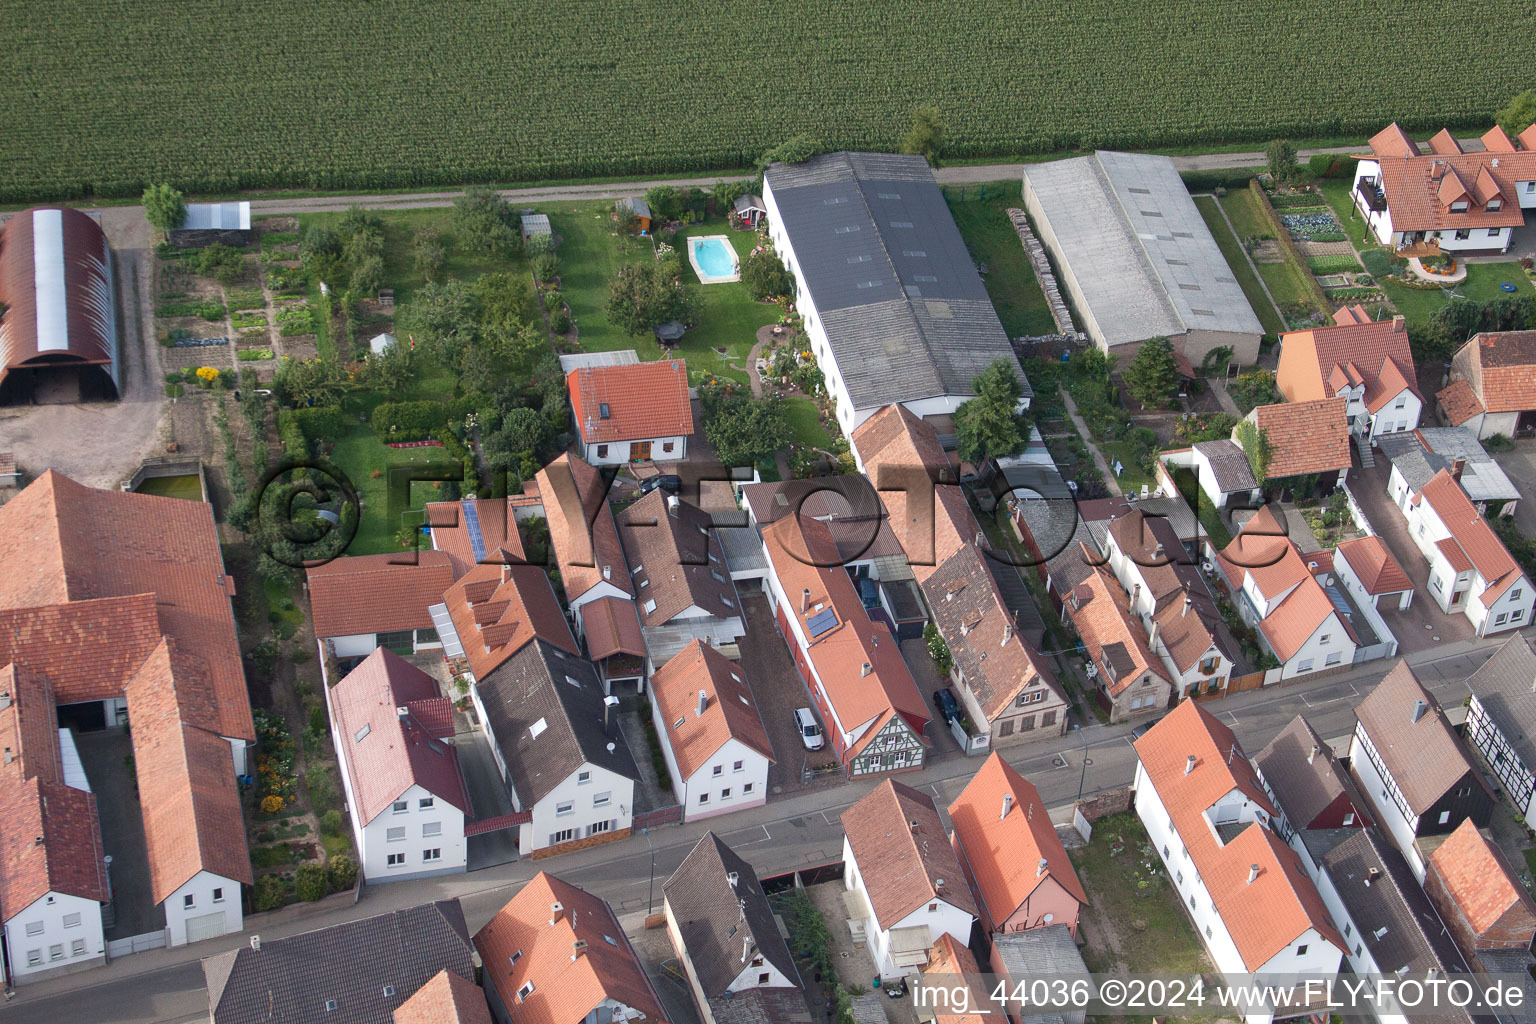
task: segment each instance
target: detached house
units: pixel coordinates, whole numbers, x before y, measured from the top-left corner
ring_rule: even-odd
[[[929,952],[943,933],[966,945],[977,915],[975,903],[944,830],[932,797],[888,779],[843,812],[845,881],[850,924],[857,940],[862,935],[881,978],[898,978],[915,972],[928,962]]]
[[[1272,452],[1258,484],[1267,493],[1296,490],[1296,478],[1308,478],[1310,493],[1327,494],[1334,490],[1344,478],[1352,464],[1347,399],[1337,395],[1332,398],[1257,406],[1244,418],[1257,428],[1268,441]],[[1240,447],[1239,434],[1235,429],[1232,441]]]
[[[1478,827],[1488,824],[1494,801],[1488,787],[1434,698],[1418,681],[1406,661],[1400,661],[1356,709],[1357,723],[1350,747],[1350,764],[1363,792],[1373,805],[1376,821],[1390,834],[1418,877],[1423,878],[1425,861],[1417,843],[1421,838],[1447,834],[1468,819]]]
[[[1228,974],[1325,975],[1338,971],[1346,946],[1299,857],[1271,828],[1276,811],[1231,730],[1196,702],[1183,702],[1136,741],[1135,809],[1218,970]],[[1248,1021],[1268,1021],[1269,1015],[1247,1014]]]
[[[1328,743],[1320,737],[1305,718],[1299,714],[1252,760],[1257,776],[1276,808],[1277,816],[1271,823],[1281,837],[1302,853],[1305,849],[1299,837],[1300,833],[1317,829],[1362,828],[1371,824],[1372,819],[1365,801]]]
[[[1536,654],[1525,637],[1517,635],[1509,639],[1488,661],[1465,681],[1471,693],[1464,735],[1499,779],[1513,808],[1528,826],[1536,825]]]
[[[734,653],[736,642],[745,631],[738,598],[710,515],[696,506],[656,489],[621,511],[616,519],[626,561],[618,569],[627,575],[637,606],[652,672],[696,639]]]
[[[1442,130],[1428,142],[1426,152],[1394,122],[1370,139],[1370,153],[1359,154],[1352,195],[1373,236],[1380,244],[1405,249],[1421,244],[1460,254],[1501,253],[1508,250],[1515,229],[1525,224],[1524,208],[1536,207],[1536,129],[1526,129],[1516,140],[1496,126],[1482,137],[1483,150],[1467,153],[1448,130]]]
[[[1450,472],[1442,469],[1417,493],[1400,504],[1414,542],[1429,564],[1429,596],[1444,613],[1464,613],[1480,637],[1529,625],[1536,605],[1536,591],[1504,545],[1472,504]]]
[[[1088,675],[1095,687],[1099,701],[1110,713],[1112,722],[1122,721],[1134,715],[1147,715],[1168,707],[1173,686],[1160,660],[1150,650],[1148,637],[1130,612],[1126,596],[1106,566],[1097,566],[1067,596],[1064,612],[1083,642],[1088,662]],[[1084,546],[1082,556],[1091,563],[1092,553]]]
[[[1379,609],[1383,600],[1387,601],[1386,608],[1395,607],[1402,611],[1411,605],[1414,589],[1411,579],[1379,536],[1373,534],[1340,542],[1333,553],[1332,565],[1339,578],[1355,597],[1357,602]]]
[[[441,693],[436,680],[385,648],[379,648],[326,692],[331,727],[363,873],[370,883],[465,871],[467,862],[464,822],[470,810],[454,742],[453,703]]]
[[[762,530],[770,570],[763,583],[776,621],[809,694],[827,727],[830,750],[854,777],[921,768],[929,741],[922,735],[931,715],[887,625],[870,618],[846,570],[836,564],[836,550],[827,526],[818,520],[787,516]]]
[[[1262,501],[1261,485],[1254,474],[1251,462],[1242,447],[1229,438],[1194,443],[1189,459],[1201,488],[1217,509],[1225,509],[1230,505],[1240,507],[1254,507]]]
[[[679,358],[621,365],[590,366],[571,369],[566,378],[575,426],[581,442],[583,459],[593,465],[617,465],[638,461],[683,461],[687,455],[687,440],[694,431],[685,361]]]
[[[1448,425],[1465,427],[1481,440],[1496,435],[1512,437],[1536,427],[1536,330],[1478,333],[1453,355],[1449,372],[1450,383],[1437,394],[1441,417]]]
[[[1415,366],[1409,345],[1406,323],[1402,315],[1386,321],[1372,321],[1361,307],[1341,309],[1335,316],[1335,325],[1282,334],[1276,384],[1289,403],[1307,402],[1344,397],[1349,434],[1367,446],[1380,434],[1414,430],[1418,425],[1424,401],[1417,391]]]
[[[1268,505],[1252,517],[1227,547],[1216,556],[1217,567],[1244,622],[1256,628],[1263,644],[1281,664],[1283,679],[1321,670],[1353,663],[1359,642],[1357,630],[1364,627],[1343,618],[1331,594],[1307,566]],[[1348,608],[1350,603],[1340,595],[1340,601]]]
[[[579,1021],[667,1024],[669,1019],[636,953],[608,902],[545,872],[538,873],[473,937],[482,961],[484,984],[494,1017],[501,1024],[568,1024]]]
[[[1036,788],[994,752],[947,810],[953,827],[952,844],[976,899],[981,926],[990,933],[1005,933],[1061,924],[1076,937],[1081,907],[1087,903],[1086,895]]]
[[[1536,904],[1523,888],[1502,851],[1467,820],[1429,855],[1424,887],[1466,958],[1490,972],[1508,970],[1499,954],[1515,954],[1515,962],[1529,961],[1536,936]]]
[[[774,911],[752,867],[711,832],[707,832],[663,886],[667,934],[682,965],[704,1024],[722,1024],[749,1019],[788,1024],[808,1018],[802,979],[776,922]]]
[[[761,805],[766,801],[769,767],[774,761],[773,750],[747,680],[745,667],[698,640],[689,644],[651,678],[652,718],[674,789],[688,820]]]
[[[1489,517],[1514,514],[1521,492],[1469,429],[1461,427],[1422,427],[1412,432],[1378,439],[1379,450],[1392,462],[1388,491],[1400,505],[1415,494],[1442,469],[1450,470],[1479,513]]]

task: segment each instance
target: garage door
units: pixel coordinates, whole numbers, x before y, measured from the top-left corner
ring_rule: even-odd
[[[225,931],[225,915],[220,912],[207,915],[189,918],[187,922],[187,936],[188,942],[194,942],[223,935]]]

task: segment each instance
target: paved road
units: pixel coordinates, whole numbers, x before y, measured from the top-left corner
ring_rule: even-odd
[[[405,209],[449,206],[461,192],[454,190],[385,195],[327,196],[293,199],[252,200],[252,216],[341,211],[354,203],[376,209]],[[665,185],[707,187],[721,181],[747,180],[746,176],[727,175],[714,177],[672,178],[600,184],[573,184],[502,190],[500,194],[509,201],[521,204],[546,202],[613,199],[641,194],[651,188]],[[1008,180],[1021,180],[1025,163],[997,163],[942,167],[935,173],[940,184],[970,184]],[[1266,161],[1263,152],[1202,154],[1174,157],[1175,166],[1182,171],[1262,166]],[[1303,161],[1315,153],[1349,153],[1361,150],[1361,146],[1301,150],[1297,153]]]
[[[355,905],[346,900],[267,914],[250,930],[271,939],[440,898],[460,897],[470,929],[477,930],[541,866],[610,900],[621,915],[643,915],[652,897],[659,905],[660,886],[710,827],[765,875],[835,860],[842,854],[838,814],[872,787],[872,783],[855,783],[775,800],[764,807],[681,826],[539,863],[521,861],[463,875],[370,887]],[[6,1024],[53,1024],[58,1021],[179,1022],[207,1018],[198,958],[246,943],[249,933],[173,950],[160,950],[123,958],[101,969],[27,986],[0,1013]],[[1238,695],[1206,706],[1232,726],[1249,753],[1255,753],[1296,714],[1305,713],[1324,738],[1345,737],[1354,727],[1353,709],[1392,664],[1374,662],[1340,676]],[[1081,783],[1086,796],[1130,783],[1135,761],[1126,726],[1093,725],[1083,731],[1007,753],[1008,759],[1034,782],[1057,820],[1066,820]],[[1488,657],[1498,644],[1452,644],[1409,657],[1420,677],[1448,708],[1458,706],[1466,692],[1462,681]],[[930,790],[942,807],[955,797],[977,766],[977,761],[954,757],[902,778],[908,784]],[[1084,773],[1083,750],[1092,762]]]

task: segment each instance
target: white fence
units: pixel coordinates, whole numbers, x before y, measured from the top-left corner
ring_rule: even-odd
[[[110,940],[107,943],[106,953],[109,960],[136,953],[165,947],[167,943],[166,929],[134,936]]]

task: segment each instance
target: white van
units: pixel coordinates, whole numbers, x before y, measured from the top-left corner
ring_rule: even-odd
[[[811,709],[803,707],[794,710],[794,721],[802,742],[807,750],[818,750],[824,746],[824,740],[822,732]]]

